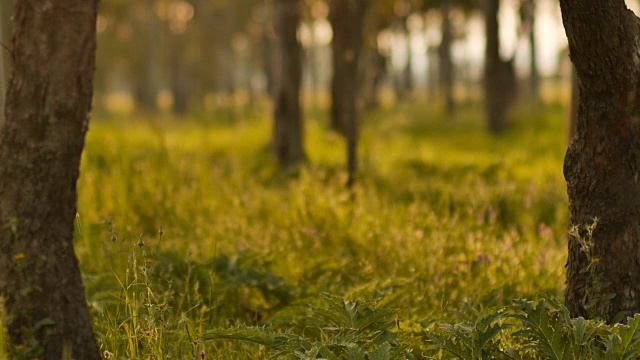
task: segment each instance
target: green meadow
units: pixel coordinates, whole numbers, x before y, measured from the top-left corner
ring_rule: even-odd
[[[452,118],[445,117],[438,105],[418,103],[382,109],[363,115],[360,148],[360,170],[355,188],[347,190],[343,139],[328,131],[325,111],[307,112],[305,144],[309,162],[294,169],[279,170],[270,155],[271,124],[268,109],[248,109],[240,118],[221,113],[185,117],[99,116],[92,121],[81,166],[75,242],[96,333],[104,356],[119,359],[259,359],[273,356],[291,359],[467,358],[446,349],[466,344],[462,338],[491,333],[471,354],[472,358],[552,358],[518,340],[518,317],[501,318],[515,299],[548,299],[549,316],[562,313],[561,306],[565,276],[568,209],[562,166],[566,139],[566,112],[561,104],[517,107],[508,132],[494,137],[485,131],[481,106],[467,103]],[[372,319],[359,328],[353,318]],[[348,322],[342,323],[341,306]]]

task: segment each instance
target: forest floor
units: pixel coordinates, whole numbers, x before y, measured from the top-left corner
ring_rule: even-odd
[[[279,171],[269,152],[271,126],[267,111],[247,111],[239,122],[224,114],[189,117],[185,119],[105,116],[93,120],[87,140],[79,184],[76,244],[100,349],[116,358],[199,358],[204,350],[207,359],[250,359],[267,357],[267,348],[248,342],[202,340],[207,330],[247,324],[288,332],[308,326],[309,305],[322,305],[320,294],[329,293],[351,301],[375,301],[375,306],[398,309],[394,316],[396,329],[423,329],[438,321],[471,321],[484,309],[511,304],[513,299],[544,296],[562,298],[565,276],[568,211],[562,164],[566,142],[566,112],[560,104],[516,108],[508,132],[498,136],[486,134],[480,105],[463,105],[453,117],[446,118],[438,106],[416,104],[374,111],[363,116],[359,178],[353,192],[345,189],[344,140],[327,130],[325,112],[308,113],[305,142],[309,163],[292,170]]]

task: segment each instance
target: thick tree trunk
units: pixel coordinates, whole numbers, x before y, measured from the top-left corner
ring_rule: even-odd
[[[640,312],[640,187],[638,183],[640,164],[640,124],[639,120],[640,98],[640,57],[640,21],[626,6],[624,0],[561,0],[560,4],[571,55],[577,74],[580,95],[579,102],[577,132],[567,151],[564,168],[570,204],[571,225],[581,227],[580,236],[570,236],[567,275],[566,304],[572,316],[582,316],[590,318],[602,318],[610,322],[615,320],[619,314],[630,315]],[[590,237],[583,227],[592,223],[597,216],[598,224]]]
[[[10,20],[13,7],[13,0],[5,0],[0,3],[0,109],[5,109],[5,98],[8,85],[10,70],[10,51],[9,53],[11,34],[11,22]],[[4,121],[4,111],[0,111],[0,127]]]
[[[442,5],[441,9],[442,13],[442,27],[441,29],[442,37],[440,45],[438,49],[440,69],[440,86],[445,102],[446,113],[450,115],[455,111],[455,104],[453,92],[453,76],[454,72],[453,63],[451,55],[451,48],[453,40],[453,36],[452,25],[450,19],[450,15],[451,5],[450,1],[445,1]]]
[[[506,61],[502,60],[499,52],[500,48],[498,15],[500,0],[485,0],[485,22],[486,34],[485,75],[484,81],[485,91],[485,108],[487,116],[487,123],[489,131],[493,133],[500,133],[507,129],[507,118],[509,109],[513,100],[515,89],[515,76],[512,60]]]
[[[91,105],[96,43],[95,38],[97,0],[58,0],[54,3],[34,0],[17,0],[14,13],[13,66],[6,104],[6,121],[0,129],[0,255],[0,294],[6,298],[6,306],[11,318],[8,327],[12,346],[31,346],[30,341],[38,341],[42,355],[35,351],[27,358],[61,359],[63,350],[70,351],[74,359],[100,359],[99,352],[92,329],[78,264],[73,247],[74,220],[76,213],[76,185]],[[24,329],[34,330],[33,336],[29,335]]]
[[[568,137],[569,143],[573,138],[577,131],[578,116],[579,98],[579,92],[577,80],[577,76],[574,68],[572,66],[571,75],[571,95],[569,111],[568,118]]]
[[[363,45],[363,26],[366,5],[364,0],[347,1],[343,0],[332,0],[330,4],[329,20],[332,26],[334,34],[332,46],[333,50],[333,67],[334,71],[332,85],[332,127],[346,136],[347,142],[347,158],[349,177],[348,186],[353,185],[354,180],[357,169],[358,112],[358,66]]]
[[[273,151],[279,164],[283,166],[289,166],[304,161],[306,157],[303,148],[303,127],[300,100],[300,92],[302,72],[302,49],[297,37],[297,30],[300,20],[300,5],[298,0],[274,0],[274,31],[275,39],[272,45],[273,65],[272,73],[273,87],[272,94],[275,120],[274,125]]]

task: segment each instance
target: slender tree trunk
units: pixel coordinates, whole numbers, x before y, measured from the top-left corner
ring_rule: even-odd
[[[330,6],[329,20],[334,31],[333,48],[334,70],[332,88],[333,112],[332,110],[334,129],[336,127],[346,135],[347,143],[347,158],[349,177],[348,186],[353,185],[357,168],[358,115],[357,105],[359,89],[358,66],[363,45],[363,26],[366,6],[364,0],[347,1],[341,0],[331,0]]]
[[[535,102],[539,101],[540,97],[539,83],[540,83],[537,65],[537,60],[536,37],[535,32],[536,10],[536,0],[527,0],[529,15],[529,30],[530,62],[529,91],[532,100]]]
[[[0,109],[4,109],[5,105],[5,98],[9,80],[10,68],[10,42],[12,29],[10,20],[14,1],[12,0],[3,0],[0,4]],[[4,111],[0,111],[0,127],[4,121]]]
[[[173,44],[169,56],[170,75],[169,84],[173,98],[173,106],[172,110],[174,113],[179,115],[187,112],[189,104],[190,93],[189,78],[185,55],[185,45],[186,37],[181,34],[172,34],[170,40]]]
[[[364,77],[362,80],[363,99],[365,104],[365,108],[369,110],[376,109],[379,105],[379,98],[378,100],[379,91],[386,69],[386,59],[379,52],[377,48],[373,47],[369,47],[366,51],[365,57],[366,57],[365,65],[363,73]]]
[[[486,53],[485,54],[485,76],[484,80],[485,92],[485,105],[489,131],[493,133],[500,133],[507,129],[507,118],[509,109],[513,100],[513,94],[515,91],[515,76],[512,60],[508,61],[502,60],[499,52],[500,48],[498,15],[500,0],[485,0]]]
[[[278,162],[283,166],[289,166],[304,161],[306,157],[303,148],[303,127],[300,100],[300,92],[302,72],[302,48],[297,39],[297,29],[300,22],[300,5],[298,0],[274,0],[274,33],[275,37],[272,49],[273,60],[272,65],[273,87],[272,94],[275,120],[274,125],[273,151]]]
[[[640,191],[638,172],[640,168],[640,125],[638,118],[640,103],[640,21],[626,6],[624,0],[560,0],[563,21],[569,42],[570,55],[576,70],[580,95],[579,102],[577,132],[566,153],[564,170],[569,196],[571,225],[579,228],[578,234],[570,236],[567,269],[566,305],[573,317],[602,318],[609,322],[618,319],[618,314],[629,316],[640,312]],[[590,236],[585,226],[593,223],[597,216],[598,223]]]
[[[150,112],[157,110],[156,100],[158,92],[158,83],[160,56],[160,43],[161,39],[159,25],[154,9],[155,0],[144,0],[143,7],[148,23],[141,22],[137,19],[131,22],[138,25],[136,29],[139,45],[143,51],[139,51],[133,56],[136,56],[135,60],[131,62],[132,69],[133,89],[133,93],[136,106],[139,110]]]
[[[453,40],[453,36],[452,25],[450,19],[451,1],[445,1],[442,5],[441,9],[443,18],[441,31],[442,35],[442,39],[438,50],[439,54],[440,74],[440,85],[443,96],[444,95],[446,110],[447,114],[451,115],[455,109],[455,104],[453,92],[453,76],[454,72],[453,63],[451,55],[451,48]]]
[[[42,354],[36,350],[27,357],[61,360],[63,351],[70,351],[74,359],[100,359],[99,352],[92,329],[78,264],[73,247],[74,220],[76,213],[76,184],[92,100],[92,79],[95,65],[97,0],[56,0],[55,4],[36,0],[18,0],[15,4],[12,76],[6,100],[6,121],[0,129],[0,255],[0,295],[6,298],[6,306],[11,318],[8,328],[12,346],[31,346],[30,341],[37,341]]]

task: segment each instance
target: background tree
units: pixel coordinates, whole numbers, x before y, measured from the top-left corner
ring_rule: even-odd
[[[358,105],[359,69],[360,56],[363,45],[363,32],[364,18],[366,11],[366,1],[362,0],[347,1],[343,0],[332,0],[330,4],[329,20],[332,26],[334,35],[332,44],[333,54],[333,78],[331,87],[332,101],[332,128],[345,135],[347,140],[347,157],[349,177],[349,185],[353,184],[355,174],[357,170]]]
[[[535,102],[539,101],[539,86],[540,82],[537,61],[537,51],[535,27],[536,21],[536,0],[522,0],[520,10],[520,29],[523,35],[527,36],[529,45],[530,61],[529,65],[530,69],[528,83],[528,92],[529,98]]]
[[[453,41],[453,31],[451,21],[452,0],[447,0],[442,2],[441,9],[442,14],[441,35],[441,41],[438,49],[440,73],[440,85],[445,101],[445,109],[448,114],[452,114],[454,110],[455,106],[453,91],[453,78],[455,69],[452,59],[451,49]]]
[[[515,73],[513,65],[513,60],[506,61],[501,58],[500,53],[500,44],[498,15],[500,4],[500,0],[484,0],[484,6],[486,37],[485,67],[484,82],[485,108],[487,116],[487,123],[489,131],[493,133],[499,133],[505,130],[507,126],[507,121],[508,111],[514,99],[514,93],[516,89],[515,82]]]
[[[13,70],[6,101],[6,121],[0,129],[0,254],[0,295],[6,298],[6,306],[11,319],[8,326],[11,343],[32,351],[27,358],[62,359],[63,351],[70,352],[74,359],[100,359],[99,353],[92,329],[78,264],[73,247],[74,220],[76,213],[76,185],[91,105],[96,43],[95,35],[96,29],[97,1],[77,0],[57,0],[54,6],[45,1],[19,0],[15,2],[14,22],[15,28],[12,50]]]
[[[640,21],[626,6],[624,0],[561,0],[560,4],[571,56],[578,78],[579,96],[577,132],[566,153],[564,171],[569,195],[571,224],[581,230],[570,236],[567,269],[566,305],[574,317],[602,318],[610,322],[620,315],[632,315],[640,312],[640,263],[637,258],[640,251],[640,190],[638,186],[638,172],[640,168],[640,126],[638,121],[640,66],[639,51]],[[599,222],[591,234],[584,227],[593,223],[596,216]]]
[[[285,167],[304,161],[306,157],[303,148],[303,127],[300,100],[300,92],[302,73],[302,49],[297,37],[297,31],[300,20],[300,4],[298,0],[273,0],[273,27],[271,52],[273,57],[272,68],[274,120],[273,151],[278,162]]]

